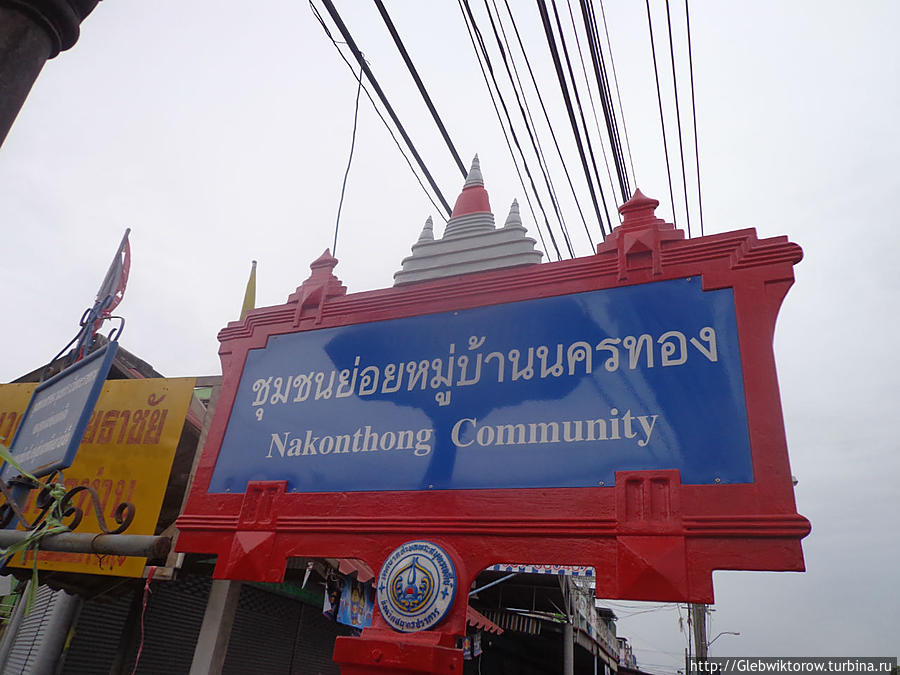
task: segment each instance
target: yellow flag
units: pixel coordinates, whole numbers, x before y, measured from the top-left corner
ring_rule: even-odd
[[[255,308],[256,292],[256,271],[257,261],[253,260],[250,275],[247,284],[240,317],[242,320],[248,312],[248,311]]]

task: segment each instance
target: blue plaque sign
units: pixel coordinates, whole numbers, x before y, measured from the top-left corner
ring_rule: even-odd
[[[314,492],[591,487],[612,485],[617,470],[679,469],[684,484],[749,483],[753,478],[733,289],[702,291],[700,276],[659,282],[484,307],[272,336],[265,347],[248,353],[209,489],[212,493],[243,492],[249,480],[288,480],[288,491]]]
[[[38,477],[71,466],[93,409],[101,391],[118,347],[118,342],[112,342],[38,386],[35,390],[23,415],[22,421],[10,446],[10,452],[22,469]],[[19,471],[5,463],[1,474],[6,478],[17,475]]]

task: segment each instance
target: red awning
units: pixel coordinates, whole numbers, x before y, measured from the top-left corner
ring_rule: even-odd
[[[467,623],[471,626],[478,628],[497,634],[502,634],[504,630],[469,605],[467,608]]]
[[[359,582],[366,583],[374,578],[374,573],[366,563],[360,560],[352,559],[340,559],[339,564],[339,572],[345,575],[349,575],[353,573],[357,573],[357,579]]]

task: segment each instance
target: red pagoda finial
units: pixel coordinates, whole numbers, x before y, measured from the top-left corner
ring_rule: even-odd
[[[632,198],[620,207],[619,211],[623,216],[623,222],[613,230],[597,248],[598,254],[616,250],[618,259],[619,279],[626,279],[629,267],[628,259],[642,253],[649,254],[649,261],[652,274],[657,275],[662,273],[661,251],[664,242],[684,239],[684,233],[680,230],[676,230],[673,225],[655,216],[655,210],[659,205],[659,201],[646,196],[637,188]]]
[[[312,272],[311,278],[316,277],[318,270],[325,269],[333,270],[339,262],[335,257],[331,255],[330,248],[326,248],[324,252],[314,261],[310,265]]]
[[[480,163],[477,153],[473,159],[471,167],[462,190],[455,204],[451,215],[451,219],[474,213],[491,212],[488,193],[485,188],[480,168]]]
[[[330,253],[330,249],[326,249],[323,254],[310,264],[311,274],[288,298],[288,303],[297,302],[297,307],[294,318],[295,325],[299,324],[303,309],[318,303],[317,324],[321,319],[322,309],[326,300],[333,297],[346,295],[347,289],[333,273],[333,271],[339,261]]]
[[[642,226],[645,227],[657,224],[664,224],[664,221],[655,217],[655,210],[659,205],[659,201],[648,197],[643,194],[640,189],[636,189],[632,198],[622,205],[618,210],[623,216],[623,221],[621,226],[629,229]]]

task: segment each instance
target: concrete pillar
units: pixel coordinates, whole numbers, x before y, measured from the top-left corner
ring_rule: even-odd
[[[572,624],[567,622],[563,626],[563,675],[574,675],[574,630]]]
[[[217,675],[221,673],[227,651],[231,631],[238,603],[242,582],[214,579],[212,583],[207,605],[194,653],[190,675]]]
[[[45,62],[60,52],[73,46],[78,39],[81,21],[93,10],[99,0],[17,0],[13,2],[0,0],[0,144],[1,146]]]

